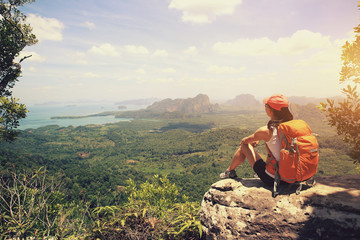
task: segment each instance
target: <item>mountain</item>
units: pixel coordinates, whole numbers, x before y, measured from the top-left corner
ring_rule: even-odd
[[[149,105],[157,101],[159,101],[159,99],[157,98],[148,98],[144,99],[136,99],[120,101],[115,103],[117,105]]]
[[[263,109],[263,104],[260,103],[253,95],[249,94],[239,94],[241,95],[237,95],[234,99],[231,99],[227,101],[221,105],[222,109],[233,110],[258,110]]]
[[[223,104],[226,105],[237,106],[246,107],[255,107],[262,106],[262,104],[257,100],[256,100],[254,96],[250,94],[240,94],[233,99],[229,100]]]
[[[203,94],[200,94],[193,98],[181,99],[174,99],[174,100],[169,98],[161,101],[156,102],[149,106],[148,106],[146,110],[149,110],[155,112],[179,112],[188,114],[189,113],[206,113],[213,112],[214,108],[214,105],[210,104],[210,101],[208,96]]]

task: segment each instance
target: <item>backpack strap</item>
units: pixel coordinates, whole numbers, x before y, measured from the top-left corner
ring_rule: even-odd
[[[275,175],[274,182],[272,196],[275,198],[278,194],[279,196],[279,188],[280,180],[279,169],[279,165],[269,148],[267,144],[265,144],[268,153],[267,160],[267,164],[272,164],[275,169],[275,172],[274,177]]]
[[[278,194],[279,196],[279,190],[280,180],[279,169],[279,165],[277,162],[275,165],[276,169],[274,181],[273,191],[272,195],[274,199]]]

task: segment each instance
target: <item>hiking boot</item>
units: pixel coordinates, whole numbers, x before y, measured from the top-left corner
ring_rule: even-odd
[[[225,172],[220,174],[220,178],[223,179],[231,178],[233,179],[237,178],[237,175],[235,170],[229,170],[231,171],[226,170]]]

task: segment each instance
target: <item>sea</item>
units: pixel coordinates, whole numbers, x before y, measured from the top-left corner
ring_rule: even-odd
[[[123,121],[130,121],[133,119],[125,118],[116,118],[113,116],[101,116],[80,118],[64,119],[51,119],[51,117],[68,116],[85,116],[93,114],[96,114],[107,111],[120,111],[137,110],[142,109],[147,107],[144,105],[132,105],[126,106],[125,105],[126,109],[119,109],[118,105],[112,104],[55,104],[51,105],[47,104],[39,105],[27,106],[28,111],[26,118],[20,120],[20,126],[16,129],[20,130],[33,129],[50,125],[57,125],[62,127],[75,126],[83,126],[91,124],[100,124],[113,123]]]

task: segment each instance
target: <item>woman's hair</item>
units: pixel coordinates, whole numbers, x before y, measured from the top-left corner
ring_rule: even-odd
[[[275,128],[273,127],[278,127],[281,123],[286,122],[292,120],[293,120],[293,116],[289,110],[289,108],[288,107],[284,107],[279,111],[270,107],[268,104],[266,104],[272,111],[274,114],[274,116],[275,120],[270,120],[267,125],[268,129]]]

